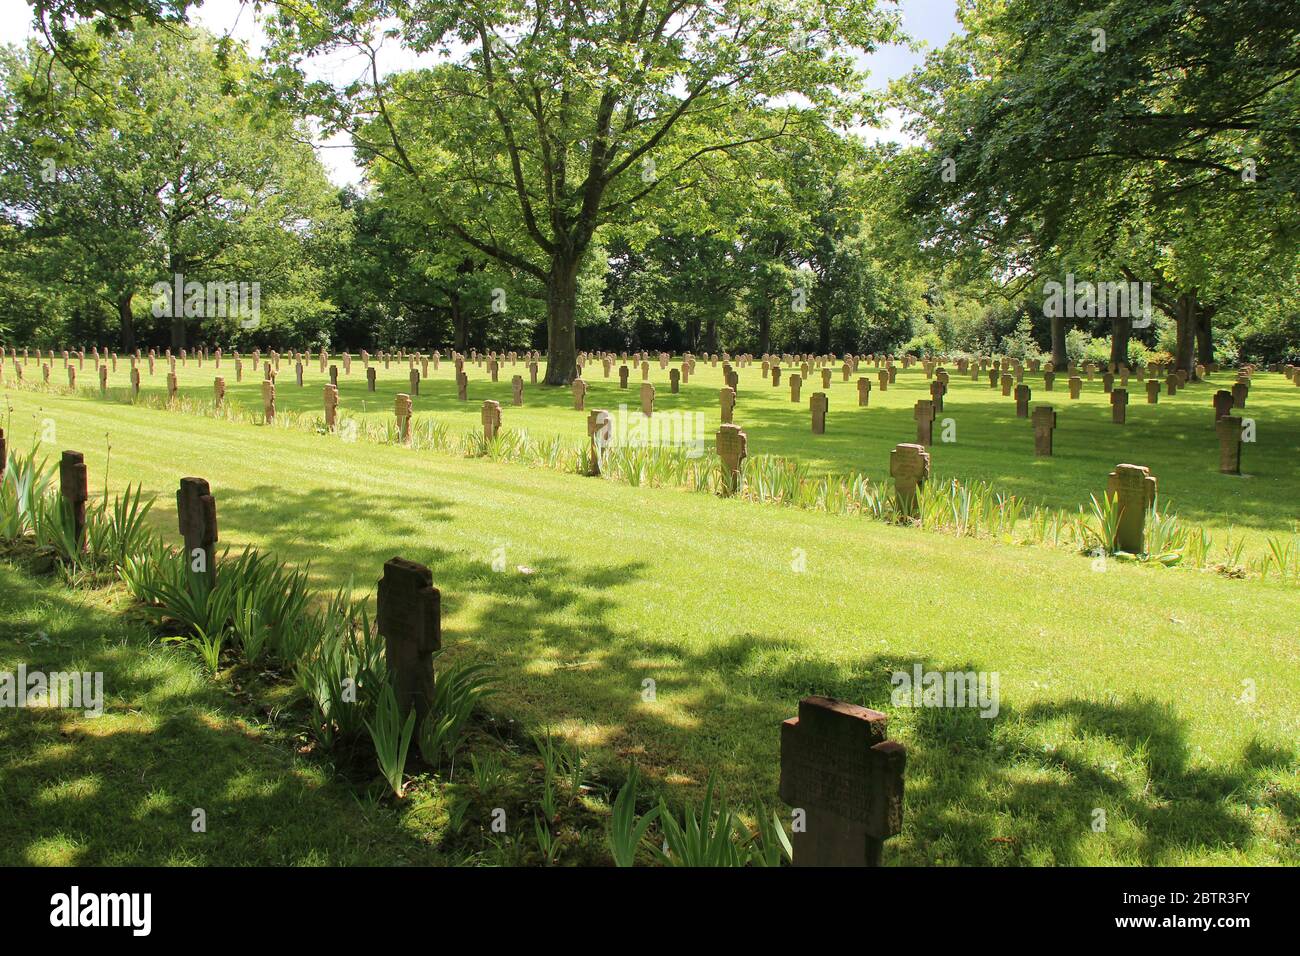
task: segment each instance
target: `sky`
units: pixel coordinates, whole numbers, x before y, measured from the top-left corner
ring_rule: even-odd
[[[960,28],[956,18],[957,0],[899,0],[897,5],[903,11],[903,31],[933,48],[941,47]],[[190,12],[191,19],[215,34],[231,33],[255,52],[262,48],[264,35],[250,7],[244,7],[239,0],[204,0],[202,6]],[[869,85],[882,90],[891,80],[904,75],[923,60],[926,51],[914,51],[902,45],[892,45],[861,57],[862,67],[869,71]],[[356,164],[346,134],[317,143],[319,157],[335,185],[358,184],[363,175]],[[27,0],[0,0],[0,44],[21,43],[31,34],[31,15]],[[859,131],[870,141],[891,140],[906,142],[909,138],[899,129],[899,115],[887,112],[880,129]],[[361,65],[342,58],[332,58],[317,65],[321,75],[333,79],[350,79]],[[381,62],[389,70],[408,68],[420,62],[414,55],[393,46],[386,50]]]

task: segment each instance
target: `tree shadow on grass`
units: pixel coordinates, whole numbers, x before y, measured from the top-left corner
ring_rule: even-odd
[[[410,537],[400,556],[427,563],[442,594],[449,655],[490,662],[502,692],[492,709],[536,731],[546,727],[577,740],[614,775],[632,759],[673,798],[698,797],[711,770],[727,781],[735,798],[775,802],[779,728],[803,696],[822,693],[891,713],[892,735],[910,747],[906,823],[896,851],[903,863],[956,862],[979,865],[1038,863],[1077,864],[1102,859],[1153,864],[1251,849],[1266,838],[1252,823],[1252,809],[1269,802],[1293,834],[1296,829],[1296,798],[1274,784],[1297,771],[1297,755],[1284,747],[1252,744],[1235,760],[1210,766],[1194,760],[1187,721],[1166,704],[1136,697],[1106,701],[1070,699],[1034,703],[1018,709],[1004,702],[995,719],[952,708],[895,708],[890,703],[890,675],[919,663],[927,670],[991,671],[998,661],[934,662],[879,653],[832,661],[811,656],[807,645],[756,631],[734,633],[700,649],[673,638],[672,619],[688,609],[666,606],[653,634],[634,621],[622,621],[610,591],[637,586],[650,567],[637,559],[610,566],[584,566],[562,556],[537,559],[532,568],[493,571],[489,562],[435,545],[436,537],[416,534],[398,512],[410,503],[399,495],[365,493],[368,510],[358,517],[349,493],[258,488],[221,498],[222,520],[255,523],[257,537],[284,559],[312,558],[314,573],[334,586],[355,575],[366,588],[379,577],[396,538]],[[301,523],[337,522],[359,519],[381,536],[338,549],[304,543]],[[454,507],[436,499],[423,503],[435,523],[455,520]],[[1098,808],[1113,821],[1112,836],[1096,835],[1091,827]],[[276,508],[253,508],[240,499],[270,497]],[[647,699],[645,680],[653,679],[654,699]]]
[[[291,742],[254,728],[217,684],[195,675],[191,662],[179,652],[148,651],[149,636],[116,612],[87,605],[86,596],[0,567],[4,588],[0,611],[0,670],[16,661],[46,673],[75,670],[103,674],[104,715],[86,717],[84,709],[0,710],[0,865],[66,864],[73,865],[247,865],[445,863],[432,847],[410,835],[387,809],[362,809],[347,786],[293,755]],[[206,832],[194,832],[195,809],[204,811]]]

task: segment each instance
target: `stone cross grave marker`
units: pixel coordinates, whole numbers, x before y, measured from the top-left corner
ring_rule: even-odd
[[[412,368],[409,371],[409,394],[414,397],[420,394],[421,375],[418,369]]]
[[[523,393],[524,383],[521,375],[516,375],[512,377],[512,406],[523,406]]]
[[[276,412],[275,397],[276,387],[273,380],[267,379],[261,383],[261,388],[263,401],[264,421],[267,425],[274,422]]]
[[[1050,370],[1043,372],[1044,387],[1046,391],[1053,391],[1054,387],[1055,373]]]
[[[679,369],[674,368],[669,371],[670,387],[671,394],[678,394],[680,389],[681,373]]]
[[[630,370],[627,365],[621,365],[619,368],[619,387],[624,389],[628,387],[628,382]]]
[[[324,385],[323,392],[324,415],[327,431],[331,432],[335,430],[337,421],[338,391],[337,385]]]
[[[824,392],[816,392],[811,396],[810,401],[812,434],[824,434],[826,417],[828,406],[828,398]]]
[[[857,385],[858,395],[858,403],[859,407],[867,407],[869,402],[871,383],[868,377],[858,377]]]
[[[1233,397],[1231,392],[1225,389],[1221,389],[1216,391],[1213,397],[1214,419],[1216,423],[1222,418],[1231,414],[1233,406]]]
[[[1171,374],[1166,377],[1166,394],[1170,396],[1175,396],[1177,392],[1180,383],[1177,375]]]
[[[1107,495],[1116,499],[1120,514],[1114,545],[1117,550],[1133,554],[1143,553],[1146,514],[1155,499],[1157,481],[1147,467],[1129,464],[1120,464],[1108,476]]]
[[[1001,375],[1001,394],[1005,397],[1011,395],[1013,387],[1015,383],[1014,377],[1010,373]]]
[[[1245,382],[1239,381],[1231,387],[1231,392],[1233,403],[1232,408],[1244,408],[1249,390],[1249,385]]]
[[[613,418],[607,410],[593,409],[588,417],[587,428],[589,439],[588,475],[599,476],[602,472],[606,453],[612,439]]]
[[[932,431],[935,418],[935,410],[931,400],[918,400],[914,407],[914,418],[917,424],[917,443],[922,446],[929,446],[932,442]]]
[[[1220,455],[1219,471],[1224,474],[1241,474],[1242,426],[1242,418],[1238,416],[1226,415],[1216,421],[1216,430],[1219,441]]]
[[[743,460],[747,457],[747,437],[741,428],[735,424],[725,423],[719,429],[716,436],[716,449],[723,466],[724,482],[723,495],[730,495],[740,490],[741,472]]]
[[[943,409],[943,397],[946,392],[946,385],[941,381],[936,379],[930,382],[929,391],[932,403],[936,412],[941,412]]]
[[[894,481],[897,500],[904,513],[913,516],[917,515],[917,490],[927,481],[930,474],[930,455],[921,444],[902,443],[894,447],[890,455],[890,475]]]
[[[575,378],[571,386],[573,394],[573,406],[575,410],[582,411],[585,407],[585,398],[587,391],[587,383],[581,378]]]
[[[214,377],[214,408],[219,409],[223,406],[226,390],[226,385],[224,377]]]
[[[724,387],[719,391],[720,411],[720,419],[722,423],[727,424],[732,423],[736,398],[735,390],[730,387]]]
[[[73,517],[74,537],[79,552],[84,543],[86,520],[86,505],[88,498],[88,474],[82,453],[74,451],[63,451],[60,463],[60,495],[69,508]]]
[[[1072,400],[1076,400],[1080,398],[1082,386],[1082,379],[1076,375],[1072,375],[1069,379],[1069,395]]]
[[[1053,433],[1056,426],[1056,414],[1052,406],[1046,405],[1035,406],[1031,420],[1035,438],[1035,456],[1053,456]]]
[[[458,401],[467,401],[467,391],[468,379],[467,374],[462,368],[456,372],[457,392]]]
[[[413,401],[411,396],[405,393],[398,393],[395,398],[394,411],[398,432],[399,443],[404,444],[409,442],[411,431],[411,422],[413,414]]]
[[[214,546],[218,540],[218,532],[216,504],[208,482],[201,478],[187,477],[181,479],[177,493],[178,529],[184,540],[186,564],[191,575],[201,579],[210,589],[216,582],[216,567]]]
[[[810,696],[799,701],[798,716],[784,721],[781,728],[779,792],[782,800],[803,814],[803,826],[795,828],[792,837],[792,861],[795,866],[880,866],[884,840],[901,832],[906,754],[905,746],[887,739],[887,719],[884,714],[828,697]]]
[[[1126,410],[1128,402],[1128,393],[1126,389],[1120,388],[1112,389],[1110,397],[1112,409],[1112,422],[1118,424],[1124,424],[1126,420]]]
[[[483,427],[485,440],[492,441],[497,435],[501,427],[501,410],[499,402],[492,400],[488,400],[483,403],[481,411],[481,420]]]
[[[831,387],[832,375],[831,369],[825,367],[821,369],[822,385],[822,389],[828,389]]]
[[[640,387],[640,403],[642,414],[647,417],[651,417],[653,414],[655,397],[655,386],[651,383],[647,382],[643,382]]]
[[[802,377],[797,373],[793,373],[789,376],[790,398],[792,403],[798,403],[800,399],[802,381]]]
[[[377,584],[377,631],[385,640],[387,668],[403,719],[414,709],[417,729],[427,714],[434,696],[433,655],[441,649],[440,591],[432,585],[432,573],[426,566],[396,556],[385,563],[382,577]],[[425,760],[435,760],[437,755],[424,753]]]
[[[888,370],[882,368],[877,375],[880,391],[885,392],[890,381]]]
[[[1160,382],[1154,378],[1145,382],[1147,401],[1148,404],[1158,404],[1160,389]]]

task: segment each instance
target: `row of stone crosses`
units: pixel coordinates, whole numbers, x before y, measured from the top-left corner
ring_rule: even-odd
[[[977,381],[987,372],[989,386],[1015,398],[1017,417],[1032,418],[1036,455],[1051,456],[1057,418],[1052,405],[1039,405],[1030,413],[1031,389],[1024,381],[1026,363],[1010,358],[958,358],[954,362],[958,374],[968,374]],[[1094,363],[1085,363],[1081,369],[1071,364],[1068,384],[1071,400],[1080,398],[1085,374],[1090,383],[1100,373],[1103,391],[1111,396],[1112,422],[1126,422],[1129,377],[1153,375],[1145,384],[1147,403],[1157,404],[1162,389],[1171,397],[1188,384],[1188,372],[1155,365],[1132,369],[1122,364],[1102,370]],[[409,367],[409,391],[395,397],[394,412],[401,442],[409,441],[414,396],[419,396],[421,380],[440,367],[441,353],[382,352],[375,356],[361,351],[369,391],[376,391],[376,363],[406,362]],[[1240,368],[1231,390],[1218,390],[1213,399],[1215,424],[1220,443],[1220,471],[1240,474],[1242,420],[1230,412],[1244,407],[1254,365]],[[803,382],[818,370],[823,389],[830,389],[837,356],[767,355],[761,361],[763,379],[779,387],[783,364],[799,368],[789,374],[790,401],[799,403]],[[906,369],[919,361],[930,381],[930,399],[916,402],[917,443],[927,448],[932,444],[933,424],[949,387],[950,375],[939,359],[918,359],[906,354],[901,361]],[[753,356],[737,355],[734,368],[730,354],[721,353],[725,386],[719,392],[721,423],[732,424],[739,382],[737,369],[752,365]],[[482,353],[471,350],[468,361],[486,367],[492,381],[498,381],[501,363],[525,361],[532,385],[537,384],[539,352]],[[264,362],[260,350],[253,350],[252,362],[262,365],[263,418],[270,424],[276,417],[276,383],[282,356],[272,349]],[[846,383],[863,362],[874,363],[881,392],[894,382],[897,369],[891,356],[843,356],[840,372]],[[323,403],[326,426],[331,432],[337,427],[339,369],[324,349],[316,356],[322,373],[328,368],[330,383],[324,387]],[[579,355],[578,377],[571,383],[575,410],[584,410],[587,387],[581,370],[589,361],[599,361],[607,379],[617,358],[609,352]],[[650,357],[644,352],[630,355],[641,371],[640,402],[643,415],[653,415],[656,390],[650,379]],[[132,396],[139,397],[141,363],[146,362],[152,376],[157,358],[155,349],[144,355],[138,350],[129,357]],[[829,403],[824,390],[810,396],[812,434],[824,434]],[[92,362],[98,367],[100,392],[106,394],[109,369],[116,370],[117,354],[91,349]],[[688,352],[670,373],[670,389],[675,394],[695,370],[696,358]],[[501,428],[500,404],[485,401],[481,415],[486,437],[491,440]],[[452,352],[459,400],[468,401],[467,356]],[[1045,391],[1054,390],[1055,372],[1052,362],[1029,361],[1028,372],[1042,375]],[[84,367],[85,352],[61,352],[71,388],[76,386],[76,368]],[[168,401],[178,394],[177,357],[166,350]],[[873,382],[864,375],[857,380],[858,406],[868,406]],[[296,382],[303,387],[306,353],[291,352]],[[30,358],[29,350],[10,350],[17,379]],[[523,405],[523,376],[512,376],[512,405]],[[221,407],[227,390],[224,377],[214,379],[214,405]],[[1273,368],[1300,386],[1297,366],[1276,364]],[[620,387],[627,388],[630,372],[626,352],[618,369]],[[54,351],[46,364],[39,349],[35,356],[48,383]],[[589,434],[608,434],[604,417],[588,425]],[[243,357],[236,351],[233,360],[237,382],[243,379]],[[1197,365],[1196,377],[1204,379],[1218,367]],[[352,354],[342,353],[343,374],[351,374]],[[670,354],[661,351],[657,358],[661,370],[669,367]],[[205,349],[192,355],[200,367],[210,358]],[[219,370],[224,354],[218,348],[210,357]],[[180,349],[179,364],[186,365],[192,356]],[[719,355],[705,356],[716,367]]]

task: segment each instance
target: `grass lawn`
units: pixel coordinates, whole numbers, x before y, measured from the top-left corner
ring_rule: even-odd
[[[299,759],[273,715],[254,713],[230,684],[217,685],[200,675],[190,658],[159,647],[140,626],[123,617],[111,592],[70,591],[51,580],[37,581],[0,562],[0,671],[15,672],[19,664],[48,673],[78,670],[103,673],[104,713],[97,717],[78,710],[23,709],[0,712],[0,865],[327,865],[442,862],[442,858],[388,808],[353,798],[352,790],[321,766]],[[206,813],[206,832],[193,832],[194,809]]]
[[[159,497],[157,519],[174,535],[173,493],[179,476],[202,475],[214,485],[224,544],[256,543],[311,568],[318,582],[372,588],[385,559],[397,554],[429,565],[443,594],[443,643],[494,666],[503,691],[493,704],[498,717],[577,740],[613,773],[633,757],[668,794],[695,793],[713,770],[733,797],[775,799],[779,723],[806,693],[828,694],[887,711],[893,736],[909,746],[905,826],[885,857],[901,863],[1300,863],[1300,652],[1295,641],[1300,595],[1295,585],[1109,562],[1100,573],[1088,559],[1059,550],[1015,546],[671,490],[642,489],[552,472],[94,401],[81,397],[10,390],[16,446],[25,421],[55,423],[58,447],[84,451],[95,489],[103,480],[106,435],[112,446],[111,486],[138,480]],[[964,711],[892,707],[889,676],[916,663],[930,669],[998,672],[1002,699],[995,720]],[[1063,454],[1045,466],[1073,474],[1085,498],[1117,461],[1138,459],[1166,478],[1155,458],[1098,449],[1101,433],[1137,439],[1147,407],[1133,406],[1127,427],[1111,426],[1095,394],[1076,411],[1098,417],[1094,470]],[[905,412],[925,381],[919,372],[895,393],[898,405],[849,410],[849,421],[877,429],[878,450],[836,435],[844,462],[874,463],[906,430]],[[955,378],[954,417],[981,408],[987,436],[1025,428],[1002,398]],[[800,432],[807,419],[769,398],[751,436],[751,451],[786,436],[790,450],[825,446]],[[1172,439],[1165,451],[1190,488],[1215,486],[1212,438],[1206,438],[1205,469]],[[534,408],[504,413],[579,425],[566,394],[532,390]],[[1167,412],[1209,421],[1208,391],[1201,388],[1148,411],[1168,430]],[[1038,473],[1027,434],[1025,452],[993,451],[991,472]],[[1257,521],[1282,528],[1293,496],[1256,501]],[[1263,375],[1257,414],[1294,400]],[[936,448],[941,467],[949,453],[974,466],[978,447]],[[1280,466],[1268,487],[1294,485],[1296,475]],[[1218,492],[1200,503],[1229,512],[1231,499]],[[1295,445],[1296,415],[1275,427]],[[1259,480],[1221,479],[1238,490],[1266,486]],[[805,571],[794,571],[794,548],[806,552]],[[655,681],[656,700],[643,699],[644,680]],[[1105,832],[1093,831],[1096,809],[1105,811]],[[1044,490],[1067,482],[1041,476]]]
[[[1296,532],[1300,518],[1300,390],[1280,374],[1256,373],[1243,415],[1256,419],[1258,441],[1244,447],[1242,477],[1220,475],[1211,396],[1217,389],[1230,387],[1236,376],[1225,371],[1149,406],[1140,380],[1131,380],[1127,425],[1114,425],[1100,376],[1085,381],[1081,399],[1070,401],[1066,375],[1057,376],[1055,391],[1046,392],[1041,377],[1025,372],[1034,404],[1053,404],[1058,414],[1053,458],[1035,458],[1031,423],[1015,417],[1015,400],[988,386],[985,372],[977,382],[953,369],[943,412],[937,415],[932,456],[935,475],[986,480],[1031,502],[1073,510],[1103,490],[1107,473],[1120,461],[1148,465],[1159,479],[1162,504],[1190,522],[1216,530],[1216,549],[1224,543],[1226,530],[1247,535],[1252,550],[1263,546],[1263,535]],[[912,406],[928,394],[929,383],[920,367],[898,371],[896,383],[881,393],[874,368],[859,368],[873,385],[868,408],[857,406],[856,376],[843,383],[839,369],[833,369],[826,434],[812,436],[808,397],[820,388],[820,374],[814,370],[797,405],[790,401],[787,367],[777,388],[762,379],[759,364],[741,370],[735,421],[747,430],[751,455],[769,454],[802,460],[816,472],[862,472],[876,479],[887,476],[889,449],[917,437]],[[432,415],[457,434],[480,428],[480,402],[490,398],[501,402],[505,427],[526,430],[535,437],[561,435],[575,442],[586,440],[586,413],[573,410],[570,390],[525,385],[524,407],[510,407],[512,375],[530,379],[525,363],[502,363],[498,383],[491,383],[486,365],[467,364],[469,402],[457,402],[452,362],[444,360],[413,401],[417,420]],[[340,415],[392,420],[394,395],[410,390],[406,362],[377,363],[377,391],[368,393],[363,363],[355,355],[349,377],[339,359]],[[652,360],[649,372],[659,410],[702,412],[708,444],[719,421],[718,398],[723,372],[703,362],[677,396],[670,393],[669,373]],[[226,378],[228,401],[261,415],[260,374],[246,357],[243,382],[236,383],[232,358],[226,357],[219,372],[210,359],[200,368],[194,358],[177,367],[180,394],[209,401],[215,375]],[[278,409],[321,415],[322,386],[329,381],[314,358],[304,364],[304,386],[296,386],[292,361],[282,360],[277,389]],[[627,391],[619,388],[617,362],[606,380],[599,362],[586,368],[587,408],[639,410],[640,369],[632,368]],[[152,378],[142,364],[143,394],[166,395],[166,361],[159,360]],[[120,359],[108,387],[126,397],[130,364]],[[88,361],[78,380],[82,387],[98,385],[92,362]],[[940,441],[944,418],[952,419],[955,442]],[[67,384],[61,358],[51,372],[52,383]],[[25,374],[33,382],[40,374],[33,358]]]

